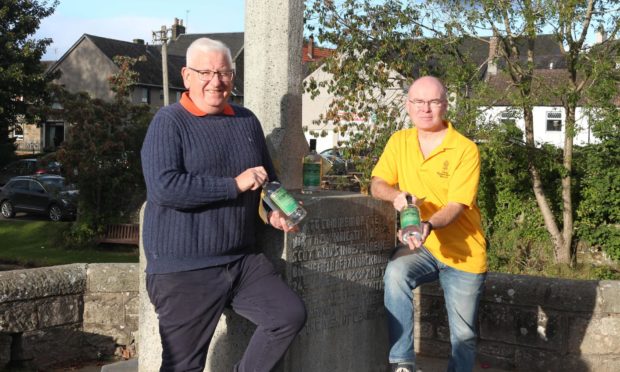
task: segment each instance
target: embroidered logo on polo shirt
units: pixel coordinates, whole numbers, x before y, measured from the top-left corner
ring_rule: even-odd
[[[449,163],[447,160],[443,163],[443,167],[441,171],[437,172],[437,175],[442,178],[448,178],[450,175],[448,171],[449,167]]]

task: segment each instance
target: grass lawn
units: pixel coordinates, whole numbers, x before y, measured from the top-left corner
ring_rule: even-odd
[[[59,222],[10,219],[0,219],[0,263],[7,263],[30,267],[37,267],[76,263],[138,262],[138,248],[118,245],[102,246],[96,249],[72,250],[63,249],[56,242],[60,230],[69,228],[71,222]]]

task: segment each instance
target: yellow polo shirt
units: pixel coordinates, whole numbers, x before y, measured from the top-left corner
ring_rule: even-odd
[[[417,128],[400,130],[392,135],[372,173],[372,177],[378,177],[390,184],[419,198],[426,198],[420,207],[422,220],[428,220],[435,213],[450,202],[457,202],[467,207],[459,217],[448,226],[431,232],[424,245],[437,259],[447,265],[466,272],[482,273],[487,271],[486,242],[482,231],[480,212],[476,204],[476,198],[480,173],[480,158],[476,144],[456,131],[450,122],[446,122],[448,129],[445,137],[440,145],[425,160],[419,146]]]

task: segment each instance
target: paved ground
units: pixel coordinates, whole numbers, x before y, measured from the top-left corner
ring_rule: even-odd
[[[102,366],[84,366],[79,369],[70,369],[65,371],[84,372],[138,372],[138,366],[137,359],[133,359],[131,360],[122,362],[118,362]],[[445,372],[447,365],[447,359],[433,358],[417,356],[418,364],[418,372]],[[504,370],[488,367],[483,367],[479,365],[475,365],[474,372],[507,372]],[[341,371],[344,372],[355,372],[353,371]],[[53,371],[57,372],[61,371]]]
[[[417,356],[418,368],[423,372],[445,372],[447,368],[448,360],[446,359],[434,358]],[[506,370],[494,368],[488,366],[484,366],[484,367],[477,363],[473,370],[475,372],[506,372]]]

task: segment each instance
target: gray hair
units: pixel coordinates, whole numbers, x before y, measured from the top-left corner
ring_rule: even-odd
[[[192,42],[188,48],[186,52],[186,64],[190,66],[190,61],[192,61],[199,52],[205,53],[212,52],[219,52],[224,53],[231,67],[233,66],[233,64],[230,49],[222,42],[217,40],[206,38],[199,38]]]

